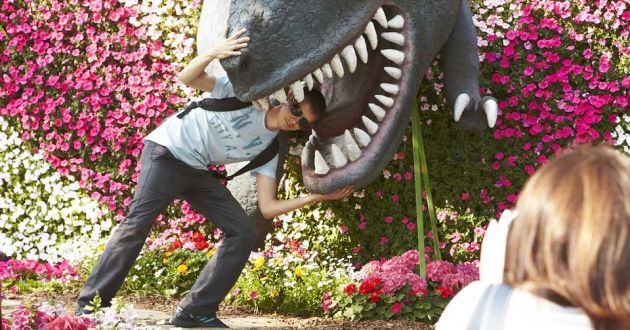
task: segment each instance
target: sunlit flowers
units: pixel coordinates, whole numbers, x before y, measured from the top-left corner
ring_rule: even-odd
[[[187,265],[185,264],[180,264],[176,269],[177,273],[182,274],[186,273],[188,270],[189,269]]]

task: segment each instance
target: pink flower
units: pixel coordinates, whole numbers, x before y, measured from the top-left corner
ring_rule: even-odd
[[[339,227],[339,230],[341,234],[346,234],[344,233],[348,232],[348,227],[345,225],[343,225]]]
[[[403,306],[403,304],[398,302],[392,305],[391,309],[394,314],[398,314],[401,310]]]
[[[533,68],[528,66],[528,67],[525,68],[523,72],[525,75],[526,76],[530,76],[534,73],[534,69]]]
[[[250,299],[253,299],[254,300],[258,298],[258,295],[256,291],[251,291],[249,294]]]

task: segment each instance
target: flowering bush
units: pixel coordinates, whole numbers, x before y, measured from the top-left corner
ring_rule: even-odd
[[[336,317],[344,317],[352,319],[380,319],[399,318],[435,322],[448,301],[453,295],[470,282],[478,279],[478,269],[474,263],[467,263],[455,265],[445,261],[434,261],[428,263],[426,269],[428,282],[414,272],[418,265],[418,250],[410,250],[399,256],[395,256],[388,260],[382,260],[370,261],[358,272],[354,276],[354,280],[349,283],[341,284],[333,293],[325,292],[322,298],[322,307],[325,312]]]
[[[179,297],[188,291],[207,262],[216,250],[214,246],[207,246],[201,249],[176,248],[169,251],[165,251],[161,249],[151,249],[145,250],[129,272],[127,279],[123,285],[122,290],[125,291],[140,292],[146,294],[155,294]]]
[[[268,245],[264,251],[259,253],[252,253],[249,262],[234,288],[225,299],[229,303],[253,307],[264,312],[275,312],[279,310],[292,314],[306,316],[322,315],[321,304],[322,294],[348,279],[352,272],[352,266],[346,258],[337,258],[321,255],[314,251],[310,251],[300,241],[292,240],[284,244]]]
[[[0,113],[22,127],[21,138],[44,152],[46,159],[63,175],[76,177],[80,186],[91,192],[91,197],[105,205],[121,220],[132,200],[130,187],[137,179],[137,159],[141,151],[143,138],[146,132],[157,125],[164,116],[184,103],[173,77],[174,67],[164,57],[164,45],[158,40],[151,40],[144,26],[136,27],[131,24],[131,18],[142,19],[137,8],[128,7],[116,0],[95,0],[88,2],[54,0],[43,5],[26,0],[1,3],[0,19],[6,33],[0,34],[0,69],[4,74],[0,84]]]
[[[10,319],[2,319],[2,328],[12,330],[35,329],[39,329],[62,330],[67,329],[86,330],[92,328],[96,325],[95,321],[89,318],[80,317],[67,314],[61,306],[53,306],[46,304],[31,306],[20,305],[12,314]]]
[[[109,211],[87,196],[80,188],[78,183],[72,178],[62,178],[43,158],[42,153],[33,154],[18,136],[18,132],[2,117],[0,117],[0,226],[0,250],[8,256],[17,259],[45,260],[57,263],[63,259],[75,262],[84,258],[108,234],[113,222],[109,216]]]
[[[57,264],[53,264],[45,262],[38,262],[34,260],[28,260],[24,261],[20,260],[10,259],[6,261],[0,261],[0,281],[9,294],[18,295],[23,288],[32,289],[32,288],[46,285],[51,286],[67,285],[70,282],[78,280],[80,276],[77,269],[70,265],[67,261],[63,261]]]
[[[92,315],[76,316],[70,314],[59,304],[52,304],[45,302],[41,304],[31,305],[21,305],[11,314],[10,318],[2,318],[2,329],[13,330],[38,329],[61,330],[85,330],[89,329],[104,330],[123,330],[146,329],[153,329],[156,327],[144,326],[136,322],[133,310],[133,306],[124,304],[122,300],[114,299],[111,307],[105,308],[97,307]]]
[[[617,141],[617,145],[621,147],[626,153],[630,154],[630,132],[630,119],[630,115],[624,114],[619,120],[619,124],[616,128],[615,133],[614,131],[613,136]]]

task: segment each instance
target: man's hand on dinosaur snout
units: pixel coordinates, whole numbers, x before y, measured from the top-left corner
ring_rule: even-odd
[[[230,56],[236,56],[241,55],[241,49],[247,46],[247,42],[251,39],[242,35],[246,32],[246,29],[241,29],[241,30],[234,32],[231,36],[226,39],[222,39],[215,43],[215,45],[209,50],[208,55],[219,59],[223,59]],[[227,28],[226,33],[227,35]]]

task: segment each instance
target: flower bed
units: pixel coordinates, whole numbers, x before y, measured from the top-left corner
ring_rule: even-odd
[[[395,256],[387,260],[370,261],[358,272],[353,276],[354,280],[339,286],[334,292],[325,292],[322,297],[322,307],[326,313],[335,317],[342,317],[352,319],[400,319],[419,320],[434,323],[452,296],[473,280],[477,280],[479,276],[477,264],[468,262],[462,264],[454,265],[446,261],[432,261],[426,265],[427,279],[423,279],[416,273],[418,264],[418,250],[410,250],[399,256]]]

